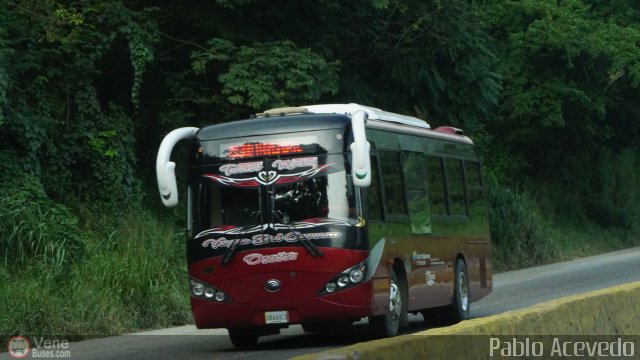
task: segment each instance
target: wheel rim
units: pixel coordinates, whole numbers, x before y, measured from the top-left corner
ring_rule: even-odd
[[[389,311],[390,319],[392,324],[399,321],[402,307],[402,301],[400,292],[399,288],[396,283],[392,281],[390,288],[390,300]]]
[[[458,277],[459,291],[458,295],[459,295],[461,309],[466,312],[468,310],[469,306],[469,291],[467,279],[466,275],[464,272],[460,272]]]

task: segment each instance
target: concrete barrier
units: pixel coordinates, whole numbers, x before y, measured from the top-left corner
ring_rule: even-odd
[[[450,327],[436,328],[413,334],[365,342],[326,352],[297,356],[294,360],[429,359],[468,359],[509,358],[520,354],[519,358],[551,358],[555,355],[576,356],[589,351],[602,351],[604,347],[611,350],[625,345],[626,354],[633,348],[633,358],[640,359],[640,281],[547,302],[525,309],[512,311],[492,316],[468,320]],[[599,357],[606,358],[617,354],[610,352]],[[605,342],[599,349],[595,347]]]

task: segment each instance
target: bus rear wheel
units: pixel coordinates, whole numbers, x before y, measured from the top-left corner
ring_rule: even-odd
[[[468,272],[465,264],[462,259],[457,259],[456,262],[454,278],[454,292],[451,304],[445,306],[423,310],[422,314],[427,325],[430,326],[445,326],[455,324],[461,321],[469,319],[470,315],[470,297]]]
[[[457,259],[455,268],[454,295],[451,304],[446,308],[445,315],[448,323],[453,324],[469,319],[470,315],[470,293],[469,278],[467,269],[465,263],[462,259]]]
[[[406,300],[404,297],[405,292],[402,288],[393,269],[390,269],[389,312],[384,315],[373,316],[369,317],[369,323],[376,335],[386,337],[392,337],[397,335],[400,327],[403,316],[406,308],[404,304]]]

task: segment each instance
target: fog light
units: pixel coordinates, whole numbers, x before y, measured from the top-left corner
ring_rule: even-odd
[[[342,276],[341,275],[337,282],[338,286],[340,287],[344,287],[348,285],[349,283],[349,278],[345,275]]]
[[[223,292],[220,291],[215,294],[215,299],[220,302],[224,301],[226,296]]]
[[[334,283],[328,283],[325,288],[326,292],[331,293],[335,291],[336,289],[336,284]]]

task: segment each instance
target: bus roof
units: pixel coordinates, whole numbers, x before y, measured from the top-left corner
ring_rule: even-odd
[[[303,116],[297,116],[294,122],[290,117],[278,116],[261,117],[250,119],[240,120],[217,124],[212,125],[201,128],[196,135],[196,139],[202,141],[251,136],[269,135],[279,133],[299,132],[343,128],[350,124],[350,118],[345,115],[332,114],[328,116],[325,114],[307,114]]]
[[[325,114],[343,114],[350,115],[360,110],[365,112],[369,119],[392,122],[416,127],[429,129],[430,125],[425,121],[418,118],[385,111],[377,108],[365,106],[353,103],[348,104],[334,104],[308,105],[296,107],[290,107],[278,108],[267,110],[256,115],[262,117],[280,115],[308,113]]]
[[[427,136],[463,142],[472,143],[470,139],[464,135],[462,130],[447,126],[438,127],[434,129],[425,121],[415,117],[398,114],[381,110],[377,108],[352,103],[350,104],[327,104],[277,108],[271,109],[258,114],[253,118],[210,125],[202,128],[197,133],[195,138],[200,141],[252,136],[268,135],[278,133],[286,133],[343,128],[350,125],[352,113],[360,110],[366,112],[369,120],[373,120],[366,126],[388,131],[411,133],[421,136]]]

